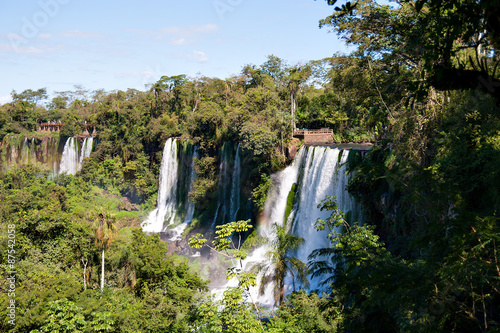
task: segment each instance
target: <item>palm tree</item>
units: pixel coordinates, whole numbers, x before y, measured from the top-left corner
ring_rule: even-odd
[[[101,285],[100,283],[101,292],[103,292],[104,284],[104,275],[105,253],[105,249],[109,248],[116,232],[115,221],[116,223],[116,217],[112,214],[107,211],[100,209],[97,215],[97,220],[98,226],[96,232],[95,243],[99,250],[100,249],[102,253],[101,268]]]
[[[295,292],[295,281],[298,280],[306,288],[309,284],[307,277],[308,272],[306,264],[299,259],[290,255],[304,243],[304,238],[287,233],[286,228],[273,224],[276,231],[276,237],[270,241],[269,249],[266,253],[267,262],[254,265],[253,269],[258,273],[263,273],[260,282],[260,293],[262,294],[266,285],[271,281],[274,285],[274,294],[275,302],[280,305],[284,299],[285,278],[287,273],[291,273],[293,289]]]

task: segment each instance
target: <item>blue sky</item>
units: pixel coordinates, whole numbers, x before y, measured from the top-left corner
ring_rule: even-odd
[[[0,3],[0,103],[8,101],[12,90],[20,91],[46,87],[50,94],[59,91],[73,90],[75,84],[90,90],[103,89],[108,90],[133,88],[145,91],[145,84],[154,82],[164,75],[185,74],[192,77],[200,73],[205,76],[225,78],[238,73],[245,64],[262,64],[271,53],[292,64],[328,57],[337,52],[346,52],[346,48],[336,36],[325,29],[318,29],[318,21],[330,14],[333,9],[322,0],[141,0],[108,1],[104,0],[5,0]]]

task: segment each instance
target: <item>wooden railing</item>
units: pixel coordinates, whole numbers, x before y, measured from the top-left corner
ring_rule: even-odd
[[[333,136],[333,130],[331,129],[325,128],[323,129],[299,129],[295,130],[293,135],[296,136],[312,135],[319,134],[332,134]]]

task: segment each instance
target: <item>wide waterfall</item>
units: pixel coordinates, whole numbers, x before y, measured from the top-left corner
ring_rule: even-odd
[[[156,233],[164,231],[166,225],[173,223],[175,218],[177,205],[176,195],[178,176],[177,144],[176,139],[169,138],[165,143],[160,170],[158,195],[157,202],[157,208],[150,213],[146,221],[142,225],[143,231]]]
[[[89,157],[92,151],[93,145],[93,137],[88,137],[84,139],[81,149],[79,149],[78,140],[76,137],[69,137],[65,143],[61,158],[61,162],[59,168],[59,174],[69,174],[73,175],[77,172],[81,170],[84,158]]]
[[[63,150],[59,172],[61,174],[65,173],[66,174],[70,174],[74,175],[78,171],[79,165],[78,143],[76,137],[71,137],[67,139],[67,140]]]
[[[288,196],[292,190],[293,186],[298,180],[300,168],[303,162],[306,149],[303,148],[299,151],[292,164],[283,170],[274,174],[271,176],[272,186],[268,195],[259,224],[258,231],[261,237],[267,240],[267,242],[253,251],[244,262],[244,269],[250,269],[255,263],[262,263],[267,261],[266,254],[269,249],[269,243],[276,237],[273,225],[276,224],[280,226],[284,226],[287,203]],[[265,289],[263,295],[259,295],[257,288],[252,288],[251,292],[254,298],[261,304],[268,307],[273,306],[274,302],[273,287],[269,284]],[[259,274],[269,274],[273,268],[271,264],[268,264],[266,271],[263,271]],[[236,281],[230,281],[228,286],[235,286]]]

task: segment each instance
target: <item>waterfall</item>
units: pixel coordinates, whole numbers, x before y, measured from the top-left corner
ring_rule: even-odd
[[[240,144],[238,144],[234,163],[232,181],[231,189],[230,204],[230,221],[228,222],[236,221],[239,208],[240,204],[240,184],[241,172],[240,149]]]
[[[297,181],[300,168],[303,162],[305,153],[305,148],[301,148],[292,164],[283,170],[271,175],[272,185],[266,201],[261,219],[259,223],[258,231],[261,237],[270,241],[276,237],[274,233],[273,224],[276,223],[283,227],[288,196],[293,186]],[[243,270],[251,269],[254,264],[266,262],[266,254],[270,248],[265,244],[253,250],[243,263]],[[260,295],[257,287],[250,288],[251,297],[262,305],[271,308],[274,304],[274,296],[272,290],[272,285],[266,286],[264,294]],[[237,285],[237,281],[233,279],[226,284],[223,288],[214,290],[215,293],[221,293],[226,287],[233,287]],[[273,267],[269,264],[267,271],[271,270]],[[265,274],[265,271],[260,274]]]
[[[272,226],[275,222],[280,226],[284,226],[294,234],[304,238],[305,242],[294,256],[306,263],[308,255],[315,249],[332,246],[327,237],[327,231],[319,232],[313,227],[317,218],[326,219],[332,212],[322,211],[317,207],[326,196],[337,196],[339,207],[343,212],[355,211],[357,207],[353,199],[345,189],[348,180],[345,163],[349,154],[348,150],[340,150],[336,148],[322,147],[303,147],[299,151],[293,163],[283,170],[271,176],[272,186],[268,195],[259,224],[259,234],[270,242],[276,237]],[[272,307],[274,303],[273,286],[270,284],[265,286],[263,295],[258,295],[258,288],[251,288],[252,297],[263,306]],[[245,269],[249,269],[256,263],[265,263],[268,245],[264,245],[255,249],[243,263]],[[287,219],[285,215],[287,211],[287,204],[291,209],[289,200],[296,192],[294,203]],[[319,279],[311,281],[310,290],[320,289]],[[286,277],[286,292],[291,292],[291,277]],[[269,262],[262,274],[270,274],[273,268]],[[237,281],[229,281],[226,287],[236,285]]]
[[[21,150],[21,163],[24,164],[28,164],[29,162],[29,154],[28,139],[25,137],[23,141],[22,147]]]
[[[28,140],[25,136],[21,149],[21,164],[34,164],[38,161],[36,161],[35,142],[35,137],[30,140]]]
[[[232,217],[227,215],[231,212],[226,208],[230,207],[230,200],[229,196],[231,189],[231,172],[230,167],[231,163],[232,144],[228,142],[223,144],[221,152],[221,157],[219,167],[218,194],[218,202],[217,209],[210,229],[214,229],[216,225],[226,223],[232,221],[227,221]]]
[[[174,235],[170,239],[170,241],[180,240],[182,234],[185,229],[192,220],[194,215],[195,203],[191,201],[187,197],[187,209],[186,216],[183,223],[170,230]],[[196,171],[194,167],[194,161],[198,156],[197,147],[193,147],[193,154],[191,162],[191,170],[190,179],[189,192],[186,193],[186,196],[192,191],[194,183],[196,179]]]
[[[63,173],[75,175],[78,170],[79,166],[78,146],[77,141],[75,137],[71,137],[67,139],[64,147],[61,159],[61,162],[59,170],[59,174],[63,174]]]
[[[89,157],[92,151],[93,141],[93,137],[86,137],[83,142],[79,160],[78,167],[78,171],[80,171],[82,167],[83,160],[88,157]]]
[[[336,196],[339,209],[345,213],[356,210],[356,204],[354,200],[346,190],[348,179],[346,175],[346,162],[349,154],[348,150],[340,150],[336,148],[315,147],[308,150],[301,181],[300,186],[298,190],[299,196],[294,207],[293,233],[303,238],[305,242],[297,252],[296,257],[307,264],[307,258],[313,250],[332,246],[327,236],[328,230],[317,231],[314,226],[317,219],[319,218],[324,220],[330,216],[331,211],[321,211],[317,207],[326,196]],[[319,283],[321,279],[314,279],[310,281],[310,290],[322,289]]]
[[[177,187],[178,174],[177,143],[175,139],[170,138],[165,142],[160,170],[158,195],[157,202],[157,208],[150,213],[146,221],[142,223],[142,229],[146,232],[160,232],[164,231],[164,224],[166,221],[166,225],[173,223],[176,215],[176,208],[177,204],[175,195]]]
[[[299,171],[304,159],[306,148],[301,148],[291,165],[281,171],[276,173],[271,176],[272,184],[265,203],[262,216],[259,222],[259,227],[258,231],[260,235],[270,243],[276,236],[273,224],[284,225],[288,197],[294,185],[298,180]],[[250,269],[256,263],[261,263],[267,261],[266,254],[269,249],[269,245],[265,244],[252,252],[245,261],[245,268]],[[258,288],[252,288],[253,297],[262,305],[269,307],[274,305],[273,285],[267,285],[263,294],[259,296]],[[267,274],[274,268],[269,264],[265,271],[260,274]]]

